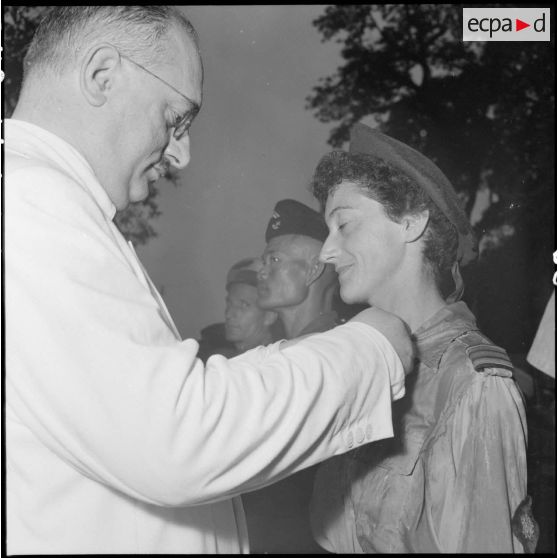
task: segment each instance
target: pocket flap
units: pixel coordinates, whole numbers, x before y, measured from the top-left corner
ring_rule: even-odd
[[[424,443],[426,431],[420,433],[416,432],[410,433],[400,439],[398,444],[381,459],[377,465],[383,468],[394,471],[401,475],[411,475],[418,460],[419,455]]]

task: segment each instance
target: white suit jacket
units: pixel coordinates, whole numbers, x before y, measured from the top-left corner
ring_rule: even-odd
[[[392,436],[391,393],[397,398],[403,394],[403,372],[400,360],[385,337],[369,326],[352,322],[285,348],[275,345],[259,348],[230,360],[214,355],[205,366],[196,356],[197,341],[181,340],[162,302],[134,254],[112,222],[116,210],[85,159],[72,146],[44,129],[19,120],[5,121],[5,233],[7,550],[11,553],[235,553],[248,551],[243,511],[237,495],[281,479],[291,473],[369,441]]]

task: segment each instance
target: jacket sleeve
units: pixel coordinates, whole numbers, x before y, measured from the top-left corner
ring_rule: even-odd
[[[474,372],[472,383],[458,401],[452,414],[432,447],[432,454],[428,456],[430,467],[426,481],[426,494],[420,530],[431,533],[439,552],[452,553],[522,552],[522,546],[512,531],[512,517],[526,494],[527,467],[526,462],[526,422],[521,394],[512,379],[492,374],[488,372]]]
[[[374,439],[392,436],[390,387],[403,381],[402,364],[386,338],[372,327],[352,322],[284,349],[278,344],[230,360],[215,355],[205,365],[195,356],[199,345],[193,340],[178,341],[161,315],[159,306],[122,253],[114,225],[105,219],[86,192],[60,172],[42,169],[40,173],[27,170],[12,174],[6,198],[6,400],[11,412],[39,441],[72,467],[88,477],[145,502],[168,506],[192,505],[220,500],[267,484],[300,469]]]

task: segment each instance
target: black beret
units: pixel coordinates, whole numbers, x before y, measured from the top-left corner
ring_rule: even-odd
[[[457,259],[463,265],[475,259],[477,254],[477,245],[469,222],[453,187],[448,179],[443,173],[431,160],[407,145],[361,123],[357,123],[351,130],[349,153],[361,153],[373,155],[385,161],[401,171],[412,179],[427,192],[431,199],[458,231],[459,241]]]
[[[256,287],[257,285],[257,274],[258,270],[261,265],[261,261],[257,258],[245,258],[232,266],[227,275],[226,284],[227,290],[232,283],[244,283]]]
[[[268,224],[265,236],[266,243],[272,238],[277,236],[290,234],[299,235],[304,235],[315,239],[324,242],[328,235],[329,231],[322,215],[317,211],[309,207],[302,203],[292,199],[285,199],[278,202],[275,207],[271,218]]]

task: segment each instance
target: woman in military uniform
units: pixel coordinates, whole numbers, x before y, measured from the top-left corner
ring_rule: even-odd
[[[406,396],[393,404],[395,438],[367,445],[321,464],[315,483],[311,513],[314,536],[321,546],[331,552],[448,552],[533,552],[538,534],[526,492],[526,423],[523,399],[512,377],[513,368],[505,352],[481,333],[469,308],[460,299],[464,287],[458,267],[474,259],[476,247],[471,229],[451,184],[438,167],[417,151],[360,123],[352,130],[350,152],[336,151],[325,156],[316,168],[312,192],[321,203],[330,232],[321,253],[323,261],[336,265],[344,302],[373,304],[397,315],[407,323],[416,341],[416,368],[406,379]]]

